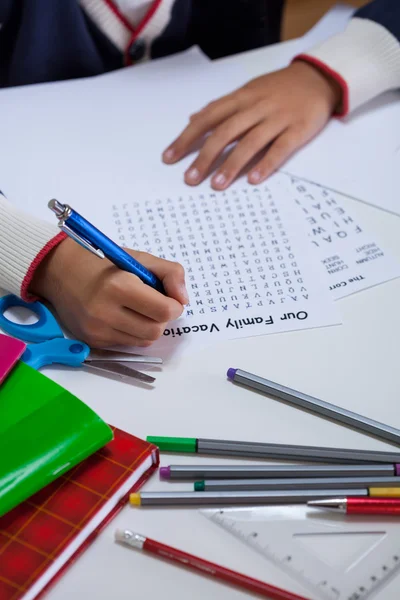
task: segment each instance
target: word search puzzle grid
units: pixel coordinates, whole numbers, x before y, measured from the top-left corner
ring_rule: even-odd
[[[190,301],[181,318],[164,331],[164,338],[189,338],[193,339],[242,337],[339,323],[337,315],[320,279],[324,277],[323,269],[316,260],[311,270],[309,266],[307,254],[311,254],[309,245],[305,251],[295,241],[287,226],[282,208],[274,190],[273,183],[256,188],[232,189],[222,193],[207,192],[112,205],[112,215],[116,240],[121,245],[151,253],[163,258],[179,262],[184,266]]]

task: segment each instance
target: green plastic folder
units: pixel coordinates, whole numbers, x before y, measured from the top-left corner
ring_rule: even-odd
[[[23,363],[19,361],[12,372],[0,388],[0,516],[4,514],[108,443],[113,437],[112,431],[99,416],[75,396],[50,379]]]

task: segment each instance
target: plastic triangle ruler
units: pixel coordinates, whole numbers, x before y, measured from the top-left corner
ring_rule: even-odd
[[[391,577],[400,572],[400,520],[393,517],[371,521],[371,518],[337,515],[302,506],[271,506],[266,507],[201,510],[204,516],[236,537],[283,569],[311,591],[315,600],[362,600],[368,598],[384,586]]]

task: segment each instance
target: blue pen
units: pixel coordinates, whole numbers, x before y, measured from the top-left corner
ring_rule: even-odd
[[[165,295],[165,291],[162,283],[156,276],[90,223],[75,211],[68,205],[65,205],[53,199],[48,203],[48,207],[55,213],[59,220],[58,226],[71,238],[85,248],[93,253],[100,258],[106,258],[119,268],[137,276],[146,284]]]

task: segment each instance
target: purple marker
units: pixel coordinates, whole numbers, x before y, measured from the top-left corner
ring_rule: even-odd
[[[290,388],[242,370],[238,369],[229,368],[227,374],[228,379],[236,383],[267,395],[271,398],[280,400],[294,407],[307,410],[317,415],[351,427],[360,432],[372,435],[384,441],[400,446],[400,430],[385,424],[381,423],[338,406],[331,404]],[[400,461],[394,460],[393,462],[399,463]]]

